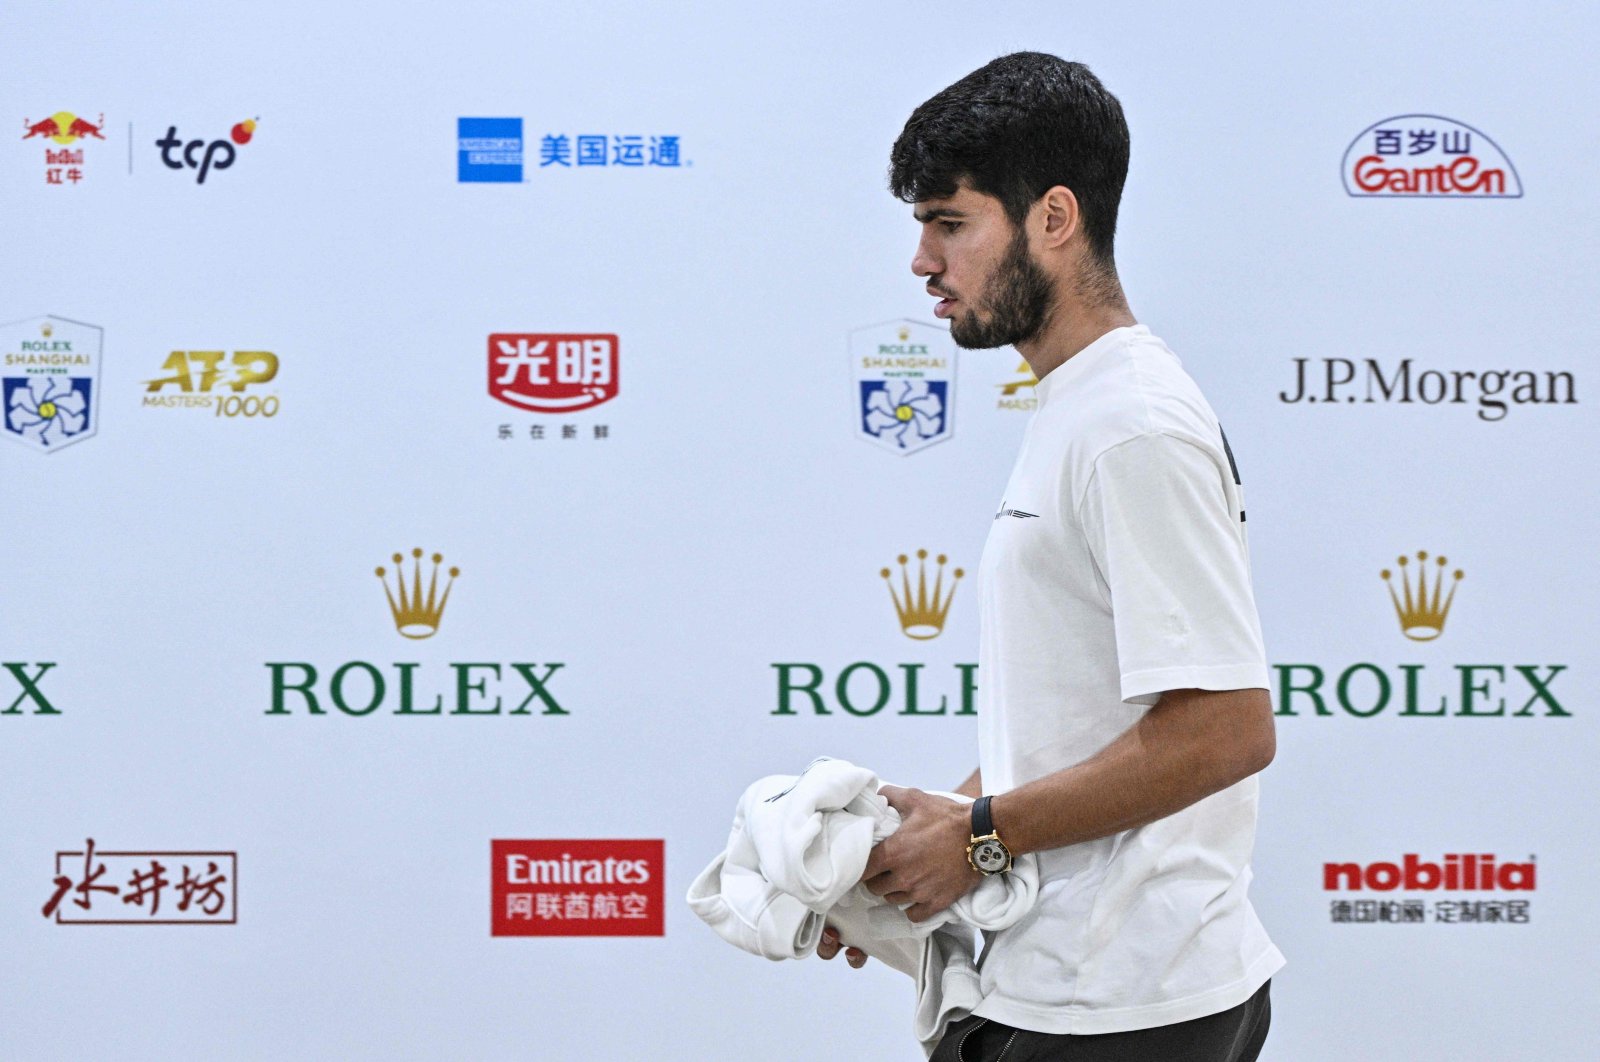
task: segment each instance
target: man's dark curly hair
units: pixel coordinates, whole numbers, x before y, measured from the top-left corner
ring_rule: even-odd
[[[1021,224],[1031,206],[1051,187],[1062,184],[1077,196],[1090,252],[1102,267],[1112,267],[1117,212],[1129,162],[1129,134],[1120,103],[1085,65],[1038,52],[1019,52],[997,58],[928,99],[913,112],[890,152],[889,188],[900,199],[910,203],[953,195],[962,180],[976,191],[997,197],[1014,225]]]

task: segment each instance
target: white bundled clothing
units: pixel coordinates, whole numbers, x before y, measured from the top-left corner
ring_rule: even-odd
[[[880,783],[875,773],[841,760],[821,758],[799,775],[770,775],[749,786],[739,800],[727,847],[692,884],[687,899],[697,915],[726,940],[743,950],[774,960],[805,957],[815,953],[825,922],[834,925],[844,942],[914,978],[918,998],[913,1029],[929,1053],[949,1023],[966,1016],[981,1000],[971,929],[998,930],[1013,925],[1033,909],[1040,875],[1034,856],[1020,856],[1009,874],[989,876],[949,908],[923,923],[913,923],[899,906],[890,904],[860,884],[872,847],[899,829],[900,816],[879,793]],[[938,794],[967,804],[971,799],[955,794]]]

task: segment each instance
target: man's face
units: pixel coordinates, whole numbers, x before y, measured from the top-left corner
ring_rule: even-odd
[[[914,215],[923,227],[912,265],[913,272],[928,279],[927,291],[941,298],[934,310],[936,316],[950,319],[952,339],[962,348],[983,349],[1025,342],[1037,336],[1047,323],[1054,304],[1050,279],[1031,257],[1024,231],[1011,223],[998,199],[963,186],[949,198],[923,200],[914,205]]]

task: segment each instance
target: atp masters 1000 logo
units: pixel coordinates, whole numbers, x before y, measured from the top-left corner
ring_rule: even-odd
[[[280,400],[277,392],[262,393],[261,386],[276,380],[280,363],[277,354],[262,351],[173,351],[161,367],[168,374],[145,381],[144,407],[208,409],[218,418],[272,418],[279,412]]]

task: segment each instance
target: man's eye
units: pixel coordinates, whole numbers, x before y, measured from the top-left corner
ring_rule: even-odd
[[[957,221],[951,221],[947,220],[940,223],[947,233],[954,233],[960,228],[962,223]]]

